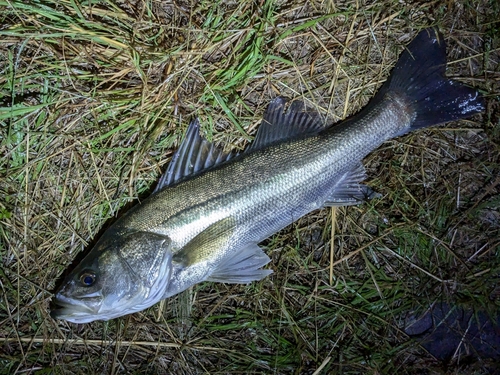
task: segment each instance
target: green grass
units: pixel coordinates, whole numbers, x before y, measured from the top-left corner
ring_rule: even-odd
[[[485,373],[495,365],[485,361],[467,363],[459,352],[447,365],[439,362],[403,332],[408,318],[443,300],[467,308],[497,313],[500,305],[499,273],[500,269],[500,125],[499,120],[500,70],[499,5],[490,0],[437,3],[382,1],[346,2],[224,1],[16,1],[0,0],[0,285],[0,374],[174,373],[375,374],[385,373],[432,374]],[[314,212],[264,242],[274,274],[267,279],[245,286],[205,283],[143,312],[106,322],[77,325],[52,320],[49,315],[50,294],[68,266],[121,213],[150,192],[193,117],[199,117],[207,138],[240,150],[253,138],[268,102],[277,95],[301,99],[335,122],[362,108],[388,74],[403,46],[423,27],[438,25],[448,42],[449,75],[478,88],[488,97],[485,115],[408,135],[386,143],[365,160],[369,177],[368,183],[384,197],[359,206]]]

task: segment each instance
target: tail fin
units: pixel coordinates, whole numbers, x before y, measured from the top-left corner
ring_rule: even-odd
[[[456,81],[450,80],[445,77],[446,61],[446,47],[442,34],[430,28],[420,32],[401,55],[389,78],[384,84],[375,98],[381,100],[387,92],[394,92],[406,96],[416,112],[416,117],[409,131],[471,116],[484,110],[483,100],[479,92]]]

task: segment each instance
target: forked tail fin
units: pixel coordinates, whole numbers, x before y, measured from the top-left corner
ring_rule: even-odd
[[[476,89],[464,85],[456,81],[447,79],[445,75],[446,63],[446,48],[443,35],[432,28],[428,28],[420,32],[401,55],[389,78],[384,84],[374,99],[374,103],[381,99],[388,93],[393,92],[405,96],[416,113],[416,117],[409,131],[471,116],[484,110],[483,98]]]

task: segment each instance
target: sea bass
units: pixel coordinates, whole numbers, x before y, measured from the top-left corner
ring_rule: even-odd
[[[261,268],[271,260],[257,244],[311,211],[327,206],[357,204],[376,195],[373,191],[360,183],[366,176],[361,160],[385,141],[417,129],[467,117],[484,110],[483,100],[477,91],[445,77],[446,51],[443,36],[432,28],[420,32],[401,55],[389,78],[368,105],[354,117],[334,126],[327,126],[321,116],[297,101],[290,102],[279,97],[269,104],[253,143],[241,154],[226,154],[200,136],[198,121],[193,121],[188,128],[186,136],[152,195],[132,208],[106,231],[90,252],[67,277],[55,295],[52,317],[78,323],[112,319],[145,309],[198,283],[205,281],[246,284],[264,278],[273,271]]]

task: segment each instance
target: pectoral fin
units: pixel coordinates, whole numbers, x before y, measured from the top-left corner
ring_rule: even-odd
[[[230,238],[234,231],[234,220],[231,218],[225,218],[211,225],[196,236],[175,255],[173,260],[186,266],[190,266],[202,262],[217,262],[225,257],[225,248],[226,250]]]
[[[182,264],[186,267],[193,266],[199,264],[206,264],[208,273],[205,280],[228,283],[239,283],[246,284],[264,278],[273,271],[260,269],[271,260],[256,244],[249,244],[240,250],[236,251],[229,248],[231,246],[229,242],[234,231],[234,221],[230,218],[226,218],[213,224],[195,237],[180,251],[175,255],[173,261]]]

